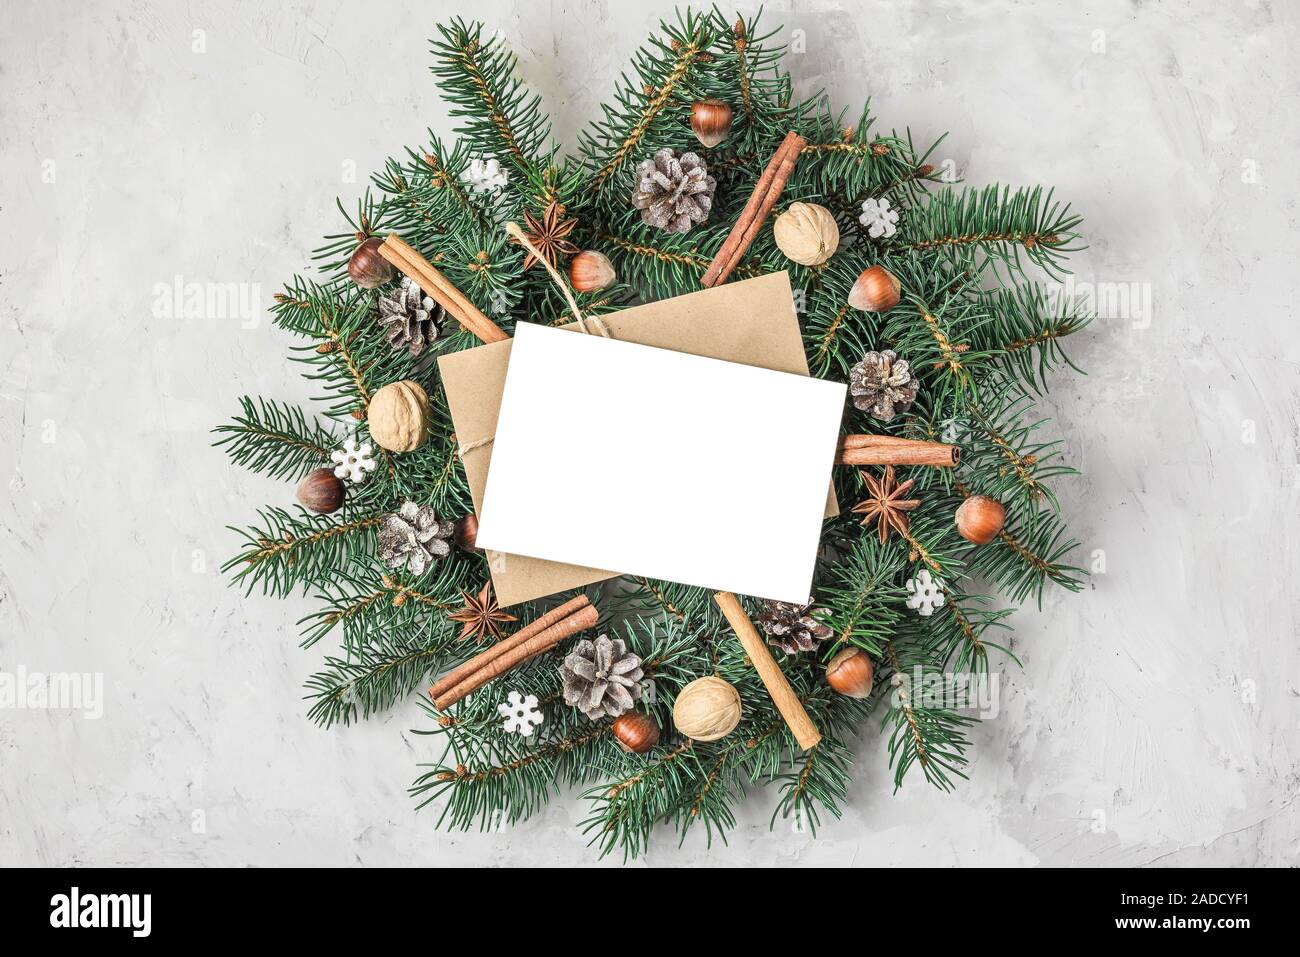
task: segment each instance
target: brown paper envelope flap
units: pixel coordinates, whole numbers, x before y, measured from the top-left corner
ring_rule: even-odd
[[[614,337],[654,347],[806,376],[809,372],[788,275],[785,271],[638,306],[601,317]],[[560,327],[580,332],[577,321]],[[744,322],[730,323],[728,319],[745,318]]]
[[[613,337],[630,342],[801,375],[809,373],[787,272],[780,272],[627,309],[600,317]],[[468,445],[495,434],[512,344],[507,340],[441,356],[438,361],[459,444]],[[612,578],[620,573],[495,552],[488,555],[495,591],[501,605],[506,606]],[[489,445],[470,452],[463,463],[476,512],[480,511],[493,447]],[[832,488],[828,495],[826,518],[839,512]],[[561,327],[580,332],[576,321]]]

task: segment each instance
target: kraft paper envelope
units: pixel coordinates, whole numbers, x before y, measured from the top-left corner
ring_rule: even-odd
[[[781,272],[639,306],[600,317],[612,336],[618,340],[806,376],[808,369],[788,275]],[[494,435],[509,362],[510,339],[439,357],[439,365],[458,441],[466,446]],[[505,607],[618,576],[616,572],[492,552],[488,554],[495,594]],[[463,462],[476,512],[481,510],[492,449],[491,444],[468,452]],[[558,407],[555,414],[571,420],[573,441],[599,441],[601,437],[584,435],[580,410]],[[538,475],[538,482],[581,482],[581,476]],[[832,489],[828,494],[826,518],[839,513]],[[582,335],[575,322],[561,327]],[[755,467],[755,463],[737,462],[737,470]]]

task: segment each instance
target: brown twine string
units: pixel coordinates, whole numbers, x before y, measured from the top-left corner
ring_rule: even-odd
[[[457,454],[463,461],[469,453],[489,445],[494,441],[494,437],[488,437],[466,444],[458,444]]]
[[[591,334],[586,324],[588,320],[579,308],[569,286],[548,259],[535,246],[517,223],[509,222],[504,225],[507,233],[530,252],[545,268],[563,295],[581,330],[585,333]],[[595,317],[591,317],[599,333],[605,337],[611,337],[604,323]]]

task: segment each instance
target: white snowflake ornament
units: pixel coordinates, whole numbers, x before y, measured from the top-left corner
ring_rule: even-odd
[[[507,173],[502,169],[498,160],[494,158],[478,158],[472,160],[462,175],[463,180],[475,193],[486,193],[503,188],[507,185],[508,179]]]
[[[868,229],[868,233],[871,238],[889,238],[895,235],[896,230],[895,225],[899,218],[899,213],[891,208],[889,200],[884,198],[870,198],[863,202],[859,222]]]
[[[506,702],[499,704],[498,710],[504,719],[504,731],[514,733],[527,737],[531,736],[535,728],[544,721],[544,714],[537,708],[538,700],[534,695],[523,696],[518,691],[511,691]]]
[[[909,579],[904,583],[910,594],[906,603],[909,608],[916,610],[921,617],[930,617],[936,609],[943,606],[946,600],[942,588],[942,583],[932,579],[929,569],[921,569],[914,578]]]
[[[331,459],[336,465],[333,473],[337,478],[346,480],[354,484],[364,484],[369,473],[375,471],[376,463],[372,455],[372,446],[368,443],[358,446],[355,438],[351,437],[345,440],[343,448],[331,452]]]

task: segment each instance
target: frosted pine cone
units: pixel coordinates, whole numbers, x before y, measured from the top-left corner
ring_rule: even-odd
[[[624,640],[601,635],[595,641],[583,640],[576,644],[561,665],[565,702],[580,709],[591,720],[618,716],[630,710],[643,693],[640,684],[643,674],[641,658],[628,651]]]
[[[892,350],[880,352],[868,352],[862,361],[850,368],[850,392],[855,406],[881,421],[888,422],[897,414],[906,411],[915,399],[920,385],[906,360],[899,359]]]
[[[385,516],[378,538],[378,556],[387,567],[396,569],[404,566],[413,575],[421,575],[438,559],[445,558],[451,551],[449,541],[454,533],[454,522],[440,521],[434,507],[407,501],[401,506],[400,511]]]
[[[694,225],[707,221],[711,209],[716,180],[708,174],[705,161],[693,152],[680,153],[665,147],[636,167],[636,189],[632,197],[633,205],[640,210],[644,223],[672,233],[686,233]]]
[[[811,606],[775,601],[766,601],[764,610],[756,620],[766,634],[769,643],[780,648],[787,654],[796,654],[800,652],[815,650],[821,642],[832,636],[834,630],[813,617]]]
[[[389,344],[395,349],[407,348],[412,356],[417,356],[440,335],[446,316],[444,308],[424,294],[420,287],[409,278],[403,278],[399,287],[390,294],[379,299],[379,322],[384,327]]]

